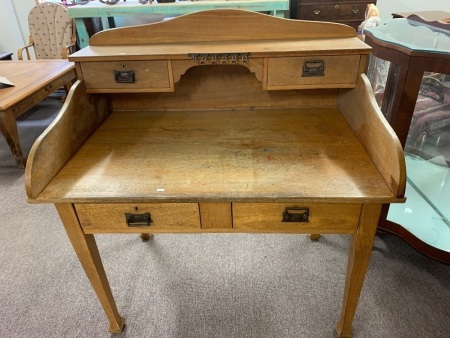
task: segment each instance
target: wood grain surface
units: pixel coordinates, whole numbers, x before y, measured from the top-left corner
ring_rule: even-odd
[[[183,111],[163,112],[133,111],[113,112],[70,160],[38,197],[38,201],[53,202],[162,201],[166,200],[193,201],[246,201],[295,200],[308,199],[334,202],[351,201],[388,201],[393,199],[393,194],[339,111],[334,108],[284,109],[220,111]]]

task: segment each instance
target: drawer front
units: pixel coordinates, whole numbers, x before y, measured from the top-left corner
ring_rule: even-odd
[[[336,5],[326,4],[315,4],[313,5],[299,5],[298,10],[298,18],[302,20],[323,21],[334,21],[337,17],[337,10]]]
[[[198,203],[148,203],[146,204],[76,204],[75,207],[82,227],[85,233],[116,232],[179,232],[200,231],[200,221]],[[148,219],[149,225],[146,225]]]
[[[277,58],[269,58],[267,61],[267,82],[266,89],[298,89],[321,88],[354,88],[356,84],[360,59],[360,55],[344,55],[340,56],[321,56],[299,57]]]
[[[304,20],[321,21],[333,22],[346,24],[356,29],[365,18],[365,12],[367,4],[366,2],[354,2],[346,1],[345,3],[341,1],[334,4],[321,4],[317,3],[313,4],[300,4],[298,7],[298,19]]]
[[[339,14],[337,19],[341,20],[345,20],[349,21],[354,20],[359,20],[360,22],[364,21],[365,13],[366,8],[367,4],[359,4],[356,3],[352,4],[343,4],[339,5]]]
[[[233,203],[233,226],[236,230],[252,232],[274,232],[297,233],[316,233],[320,234],[329,233],[355,233],[360,216],[361,204],[310,204],[306,205],[291,203]],[[303,208],[308,208],[308,218],[306,222],[305,219],[298,220],[299,215],[305,214]]]
[[[88,92],[144,92],[169,91],[173,91],[173,84],[169,75],[169,64],[166,60],[158,61],[134,61],[112,62],[82,62],[81,66],[83,78]]]

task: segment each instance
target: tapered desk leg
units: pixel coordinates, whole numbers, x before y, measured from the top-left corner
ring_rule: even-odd
[[[381,208],[381,204],[364,204],[362,210],[359,225],[356,233],[352,236],[349,251],[348,261],[343,303],[340,321],[337,324],[336,330],[338,337],[343,338],[352,337],[352,324],[366,272],[368,267]]]
[[[69,238],[76,253],[85,271],[109,320],[110,324],[109,332],[118,333],[122,332],[124,325],[124,319],[119,314],[109,285],[97,247],[94,236],[84,234],[78,221],[78,219],[72,204],[55,204],[57,210],[63,223]]]

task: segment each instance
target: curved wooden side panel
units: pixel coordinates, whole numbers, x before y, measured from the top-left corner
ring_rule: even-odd
[[[284,19],[245,10],[231,9],[214,9],[183,15],[170,20],[151,24],[120,28],[102,31],[91,37],[89,41],[89,46],[135,45],[153,43],[174,43],[203,42],[261,40],[307,38],[335,38],[356,37],[355,29],[341,24]]]
[[[338,107],[355,133],[390,188],[393,194],[399,198],[404,197],[406,185],[406,168],[403,150],[396,134],[384,117],[376,102],[367,75],[361,74],[357,82],[356,88],[349,90],[341,90],[338,99]]]
[[[52,179],[110,112],[110,106],[109,101],[103,96],[86,95],[85,88],[83,81],[78,80],[72,87],[66,100],[61,110],[56,118],[52,123],[35,142],[30,152],[25,173],[25,182],[27,197],[30,202],[37,198],[42,191]]]

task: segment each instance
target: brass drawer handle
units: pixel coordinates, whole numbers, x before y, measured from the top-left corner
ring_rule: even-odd
[[[282,222],[300,222],[305,223],[309,222],[309,208],[307,207],[292,207],[288,208],[285,208],[285,210],[282,215]]]
[[[315,15],[319,15],[321,11],[319,10],[313,10],[313,12]]]
[[[117,71],[119,70],[114,70],[115,79],[116,83],[134,83],[135,81],[135,72],[132,70],[128,71],[124,70]]]
[[[355,15],[356,14],[359,12],[359,9],[355,8],[354,7],[352,11]]]
[[[152,221],[150,213],[138,214],[125,213],[126,221],[126,222],[129,227],[133,227],[150,226],[150,223],[152,223]]]
[[[305,61],[303,66],[302,73],[302,77],[311,77],[324,76],[324,60],[307,60],[309,61]]]

